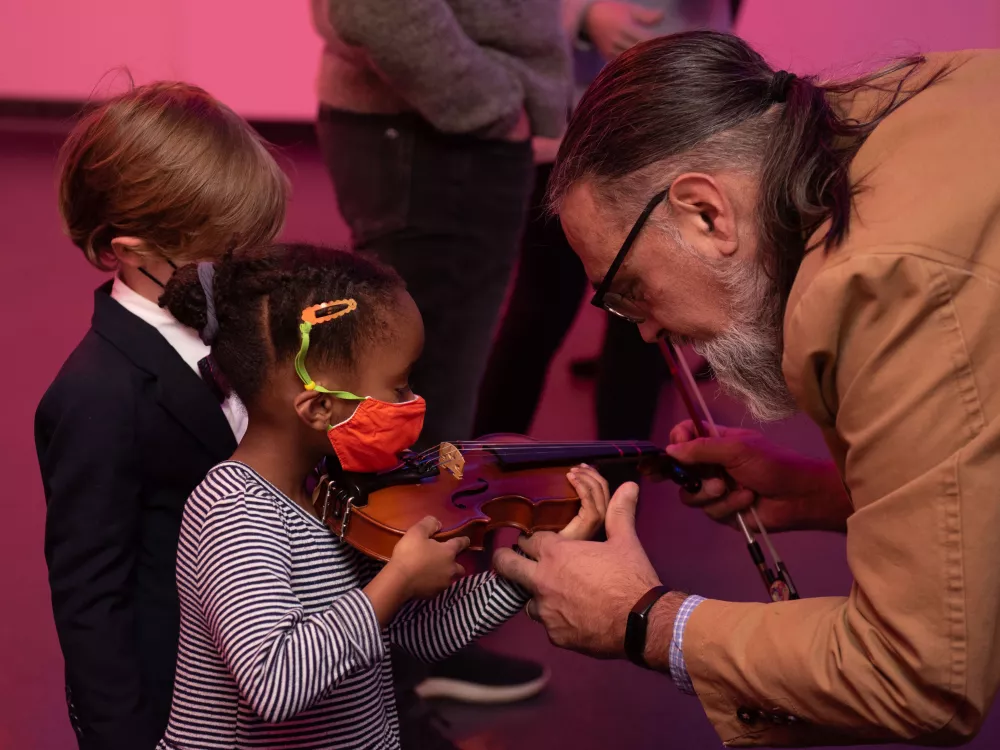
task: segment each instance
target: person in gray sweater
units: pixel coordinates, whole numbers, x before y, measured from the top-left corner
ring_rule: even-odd
[[[532,136],[559,138],[564,128],[572,97],[570,54],[557,0],[312,0],[313,22],[324,43],[318,79],[320,145],[356,250],[372,254],[398,270],[422,313],[426,331],[425,349],[411,376],[412,387],[427,400],[426,420],[417,450],[446,441],[471,440],[476,396],[515,259],[533,183]],[[400,655],[393,655],[404,747],[445,747],[444,741],[430,738],[425,723],[406,722],[414,701],[412,686],[420,696],[498,703],[530,697],[543,689],[549,675],[540,664],[504,657],[474,646],[425,673]]]
[[[576,317],[582,299],[589,286],[581,264],[566,239],[558,219],[552,217],[546,204],[547,183],[559,144],[557,139],[535,138],[536,181],[518,267],[505,317],[498,333],[480,390],[474,430],[479,434],[528,432],[540,400],[548,368]],[[635,2],[612,2],[600,0],[562,0],[567,35],[573,40],[576,91],[579,96],[607,62],[637,43],[661,35],[700,28],[728,31],[739,5],[738,0],[639,0]],[[597,437],[602,440],[650,439],[652,433],[658,398],[668,371],[657,346],[644,343],[635,325],[609,315],[607,330],[599,359],[581,363],[597,373],[596,404]],[[618,469],[606,474],[613,484],[637,477],[632,470]]]

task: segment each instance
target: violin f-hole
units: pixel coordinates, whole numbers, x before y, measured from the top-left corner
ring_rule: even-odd
[[[455,492],[451,495],[451,502],[456,508],[463,509],[468,508],[465,504],[458,501],[462,498],[478,495],[484,493],[489,487],[489,483],[486,479],[479,477],[476,481],[476,485],[459,490]]]

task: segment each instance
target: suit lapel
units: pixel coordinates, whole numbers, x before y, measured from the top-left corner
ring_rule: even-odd
[[[205,446],[216,461],[222,461],[233,453],[237,444],[231,428],[216,398],[207,384],[191,369],[156,329],[126,310],[110,297],[111,282],[96,290],[93,326],[96,333],[106,339],[141,369],[155,378],[157,400],[193,437]]]

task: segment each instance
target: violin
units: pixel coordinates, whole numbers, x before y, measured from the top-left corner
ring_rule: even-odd
[[[578,514],[580,499],[566,477],[568,469],[583,462],[598,467],[607,463],[633,465],[645,476],[673,481],[691,493],[699,492],[702,479],[689,468],[680,465],[652,442],[540,442],[518,435],[493,435],[474,442],[444,443],[421,454],[408,454],[397,468],[376,474],[355,474],[330,470],[322,476],[312,495],[318,516],[341,539],[368,556],[386,561],[405,531],[429,514],[437,517],[442,525],[434,538],[440,541],[462,536],[469,537],[471,550],[483,550],[490,533],[500,527],[513,527],[524,533],[561,530]]]

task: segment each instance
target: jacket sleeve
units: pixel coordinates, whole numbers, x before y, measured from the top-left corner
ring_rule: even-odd
[[[443,132],[474,133],[496,136],[505,135],[516,123],[523,105],[524,93],[521,81],[514,73],[467,36],[445,0],[326,0],[327,18],[344,44],[364,49],[377,69],[406,101],[434,126]]]
[[[980,728],[1000,682],[1000,591],[995,582],[1000,563],[1000,510],[996,488],[1000,470],[1000,396],[995,373],[1000,371],[1000,350],[987,323],[1000,314],[996,284],[961,269],[910,255],[902,247],[841,262],[820,272],[786,323],[785,374],[800,401],[834,442],[856,511],[848,521],[847,552],[854,583],[847,598],[822,598],[772,604],[742,604],[706,601],[693,612],[684,637],[684,656],[697,693],[719,736],[729,745],[803,746],[904,740],[924,744],[955,744],[969,740]]]
[[[134,408],[128,383],[96,382],[81,375],[74,380],[72,392],[48,393],[36,413],[35,437],[46,502],[45,549],[56,629],[65,661],[67,682],[82,748],[86,750],[130,750],[155,747],[162,730],[145,704],[134,635],[134,604],[131,584],[135,567],[140,485],[134,458]]]

